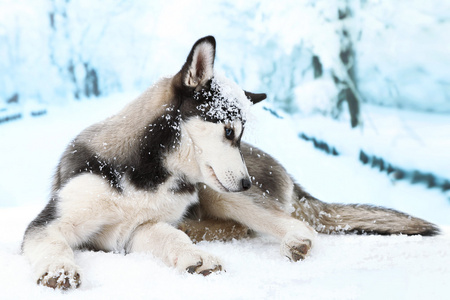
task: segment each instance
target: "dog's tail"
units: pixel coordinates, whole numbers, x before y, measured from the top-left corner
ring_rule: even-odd
[[[426,221],[392,209],[363,204],[331,204],[325,203],[313,197],[309,194],[302,190],[301,186],[295,185],[294,190],[294,198],[293,205],[295,210],[292,212],[292,216],[302,221],[306,222],[319,232],[329,234],[338,233],[379,234],[383,235],[398,234],[431,236],[439,234],[439,228],[435,225]]]

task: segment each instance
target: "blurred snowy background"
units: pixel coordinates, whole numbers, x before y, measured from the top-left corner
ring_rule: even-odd
[[[88,0],[0,0],[0,130],[10,133],[18,126],[34,127],[26,119],[48,118],[52,108],[70,110],[71,105],[120,94],[137,95],[161,76],[177,73],[194,41],[208,34],[215,35],[218,44],[216,66],[246,89],[269,94],[265,107],[275,115],[284,114],[287,119],[293,120],[299,137],[331,155],[349,156],[386,174],[392,181],[405,180],[438,190],[448,198],[450,187],[450,37],[450,1],[420,1],[342,0],[338,1],[288,0],[274,2],[270,0],[229,1],[175,0],[158,1]],[[7,172],[8,151],[15,146],[4,139],[0,163],[1,173]],[[0,198],[2,206],[20,204],[29,201],[12,196]]]
[[[32,101],[49,104],[131,90],[142,90],[163,74],[173,74],[179,67],[179,62],[185,57],[186,47],[201,36],[212,34],[217,38],[219,45],[217,66],[226,71],[229,76],[250,89],[265,89],[275,104],[290,112],[309,112],[318,111],[335,116],[344,96],[338,94],[347,87],[356,91],[356,97],[359,102],[427,112],[450,113],[450,69],[450,22],[449,18],[450,5],[449,1],[413,1],[345,0],[337,1],[287,0],[274,3],[268,0],[232,1],[173,0],[163,1],[135,1],[113,0],[97,1],[33,0],[1,0],[0,5],[0,96],[2,104],[17,101],[22,104]]]

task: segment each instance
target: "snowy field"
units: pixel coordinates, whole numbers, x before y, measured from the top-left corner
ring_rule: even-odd
[[[400,181],[394,184],[387,176],[361,164],[352,155],[330,156],[314,149],[311,143],[299,139],[297,135],[304,123],[307,128],[309,119],[278,119],[259,106],[255,106],[245,136],[246,140],[274,155],[309,192],[321,199],[331,202],[362,202],[392,207],[439,224],[444,234],[434,237],[408,236],[319,236],[311,254],[304,262],[292,263],[280,255],[278,241],[266,236],[260,236],[253,239],[229,242],[201,243],[198,247],[222,257],[227,272],[207,277],[177,273],[150,255],[136,254],[127,255],[97,252],[76,252],[76,258],[83,271],[83,283],[80,289],[65,294],[64,299],[272,299],[448,299],[448,284],[450,280],[450,208],[448,196],[436,189],[428,189],[423,185],[413,185]],[[22,236],[26,226],[44,206],[47,200],[52,173],[66,144],[83,128],[115,112],[136,95],[119,95],[76,103],[62,107],[50,106],[47,115],[37,118],[26,117],[22,120],[0,125],[0,227],[0,299],[62,299],[61,292],[37,286],[33,280],[29,264],[19,253]],[[331,130],[336,125],[316,122],[322,131]]]

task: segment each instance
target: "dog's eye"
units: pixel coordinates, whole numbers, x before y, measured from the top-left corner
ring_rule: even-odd
[[[225,137],[230,140],[232,140],[234,137],[234,130],[231,128],[225,128]]]

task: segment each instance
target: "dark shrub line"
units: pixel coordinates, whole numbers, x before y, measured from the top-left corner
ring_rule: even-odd
[[[2,116],[0,118],[0,124],[15,120],[22,118],[22,114],[20,113],[16,113],[14,114]]]
[[[310,137],[303,133],[300,133],[299,136],[302,139],[307,141],[311,141],[314,145],[314,147],[323,151],[330,155],[337,156],[339,155],[339,153],[336,149],[335,147],[330,146],[325,142],[317,139],[313,137]]]
[[[369,154],[362,150],[360,150],[358,159],[362,164],[367,165],[384,173],[394,180],[407,180],[412,184],[424,184],[429,188],[438,188],[445,192],[450,190],[450,180],[436,175],[430,172],[425,172],[418,170],[409,170],[392,164],[381,157]],[[312,142],[316,148],[326,153],[337,157],[339,154],[335,147],[331,146],[325,142],[309,136],[304,133],[299,133],[299,137],[304,140]]]

